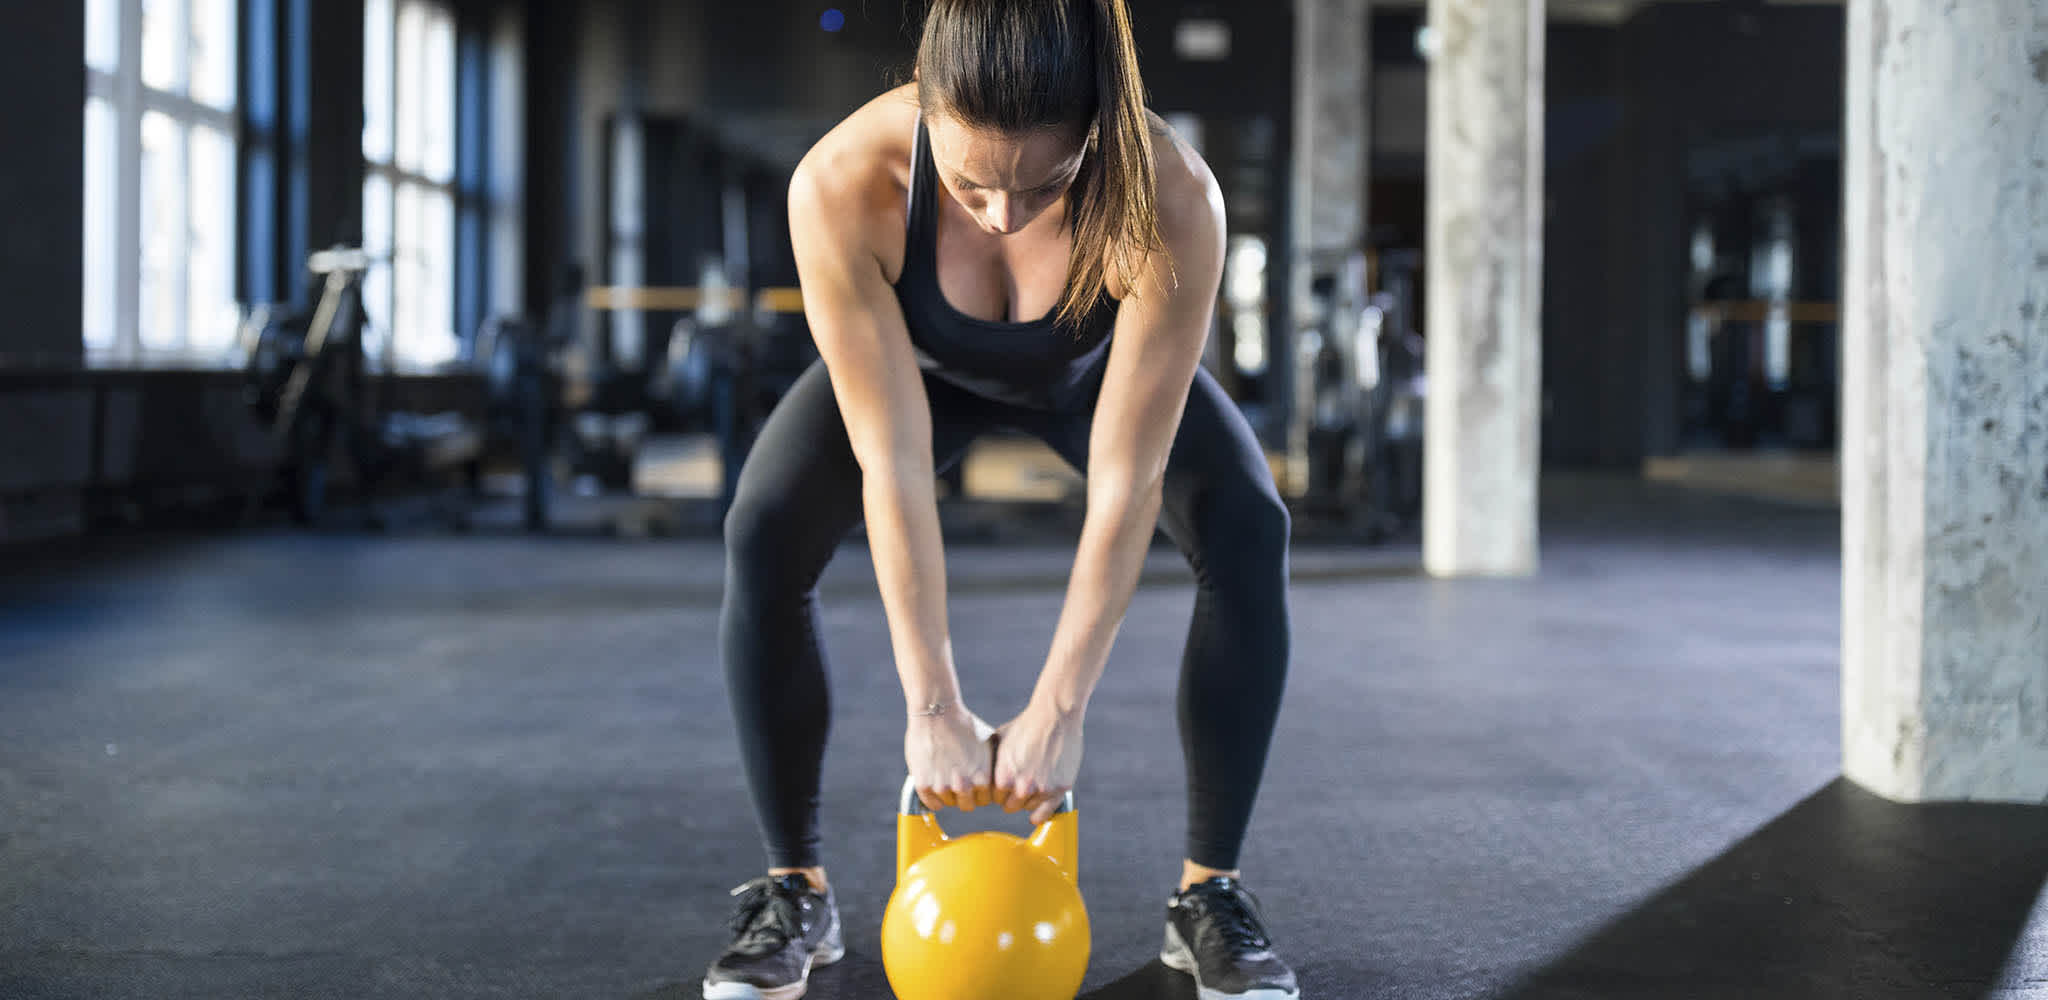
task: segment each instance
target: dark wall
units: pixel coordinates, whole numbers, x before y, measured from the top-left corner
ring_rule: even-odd
[[[27,4],[10,9],[7,29],[0,37],[0,135],[9,136],[7,164],[0,172],[0,300],[10,304],[6,321],[0,324],[0,368],[74,366],[83,356],[82,333],[84,18],[77,4]],[[86,397],[58,386],[37,385],[18,391],[0,383],[0,495],[31,478],[81,479],[86,455]],[[70,530],[79,516],[75,499],[57,498],[32,502],[0,502],[0,539]]]
[[[1732,135],[1839,136],[1844,91],[1843,16],[1839,7],[1723,3],[1650,5],[1619,28],[1554,25],[1549,32],[1544,325],[1544,459],[1553,464],[1635,467],[1645,457],[1678,450],[1684,324],[1687,305],[1688,152]],[[1802,218],[1838,217],[1839,206],[1829,203]]]
[[[578,107],[576,99],[576,56],[581,20],[572,6],[558,3],[531,2],[526,5],[525,64],[526,76],[524,227],[528,246],[525,256],[525,305],[530,315],[542,315],[567,263],[572,259],[573,204],[565,195],[582,181],[570,148]]]
[[[364,16],[362,0],[311,0],[307,14],[310,30],[302,36],[299,54],[309,68],[308,86],[305,209],[308,225],[309,250],[361,239],[363,170],[362,161],[363,110]]]
[[[1625,464],[1639,457],[1620,430],[1639,427],[1642,404],[1638,329],[1614,314],[1613,303],[1624,287],[1605,266],[1628,236],[1628,227],[1615,225],[1614,194],[1625,187],[1620,132],[1624,101],[1617,88],[1623,41],[1621,30],[1601,26],[1554,25],[1547,31],[1546,72],[1545,199],[1541,325],[1543,332],[1542,453],[1547,464]]]
[[[1134,0],[1131,5],[1134,35],[1143,75],[1156,110],[1184,110],[1223,116],[1276,115],[1285,120],[1291,116],[1292,96],[1293,21],[1282,5],[1264,6],[1229,3],[1179,2],[1175,0]],[[1228,58],[1219,62],[1191,62],[1178,59],[1172,44],[1177,23],[1187,18],[1219,19],[1230,26],[1231,42]]]
[[[724,118],[736,113],[763,113],[776,118],[799,117],[837,120],[885,89],[909,79],[922,3],[875,1],[839,5],[847,20],[838,32],[823,31],[818,18],[826,5],[775,2],[714,4],[701,21],[701,29],[712,42],[704,51],[701,106]]]
[[[0,358],[49,365],[74,363],[83,356],[81,293],[82,286],[85,45],[83,12],[76,3],[10,4],[7,29],[0,38],[0,134],[9,137],[7,163],[0,171],[0,300],[9,303],[7,319],[0,327]]]

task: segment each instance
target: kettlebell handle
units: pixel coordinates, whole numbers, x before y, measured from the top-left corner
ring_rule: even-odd
[[[899,814],[905,816],[914,816],[927,815],[931,812],[918,795],[913,778],[907,777],[902,791],[899,808]],[[1070,790],[1063,797],[1054,814],[1056,815],[1075,812],[1074,795]]]

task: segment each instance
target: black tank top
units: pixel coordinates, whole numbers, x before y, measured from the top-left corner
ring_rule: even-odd
[[[1100,384],[1118,304],[1105,290],[1078,327],[1055,323],[1050,316],[1028,322],[987,321],[961,313],[945,300],[938,281],[935,256],[940,186],[921,119],[915,135],[903,268],[895,288],[921,368],[984,398],[1036,409],[1074,411],[1090,408]]]

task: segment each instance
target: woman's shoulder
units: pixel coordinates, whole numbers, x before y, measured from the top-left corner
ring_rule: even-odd
[[[1207,228],[1203,223],[1220,220],[1222,205],[1219,184],[1199,151],[1156,113],[1147,110],[1152,142],[1156,209],[1162,237],[1171,243],[1176,235]]]
[[[1225,226],[1224,207],[1219,185],[1201,153],[1158,114],[1147,110],[1153,174],[1153,219],[1157,229],[1152,233],[1132,235],[1142,243],[1157,238],[1151,248],[1164,251],[1165,267],[1172,268],[1174,263],[1219,241]],[[1106,275],[1109,295],[1120,300],[1127,294],[1117,256],[1125,248],[1109,247],[1111,265]]]
[[[794,171],[791,183],[808,185],[811,190],[830,196],[834,202],[881,208],[894,204],[898,216],[909,184],[914,130],[917,121],[916,86],[906,85],[882,93],[848,115],[811,146]]]

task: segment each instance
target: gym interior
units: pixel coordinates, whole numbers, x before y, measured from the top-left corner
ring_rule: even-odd
[[[1242,866],[1308,998],[2048,998],[2048,80],[2048,4],[2019,0],[1127,0],[1148,103],[1211,168],[1224,202],[1224,266],[1201,362],[1246,417],[1291,515],[1288,684]],[[909,78],[927,0],[68,0],[12,6],[0,48],[10,162],[0,169],[0,290],[22,310],[0,329],[0,998],[693,997],[727,933],[728,890],[763,867],[718,644],[726,514],[756,431],[817,354],[790,239],[789,178],[806,151],[851,111]],[[1088,752],[1074,791],[1090,947],[1082,998],[1196,998],[1195,981],[1160,962],[1158,917],[1179,866],[1187,806],[1174,696],[1198,576],[1162,534],[1146,558],[1088,716]],[[988,435],[936,484],[953,651],[965,693],[995,722],[1025,705],[1064,607],[1089,497],[1082,475],[1029,436]],[[903,704],[875,562],[858,527],[815,587],[833,694],[820,820],[846,933],[846,958],[810,975],[811,998],[893,997],[879,941],[896,872]],[[1024,818],[991,809],[942,816],[948,831],[1025,831]]]

